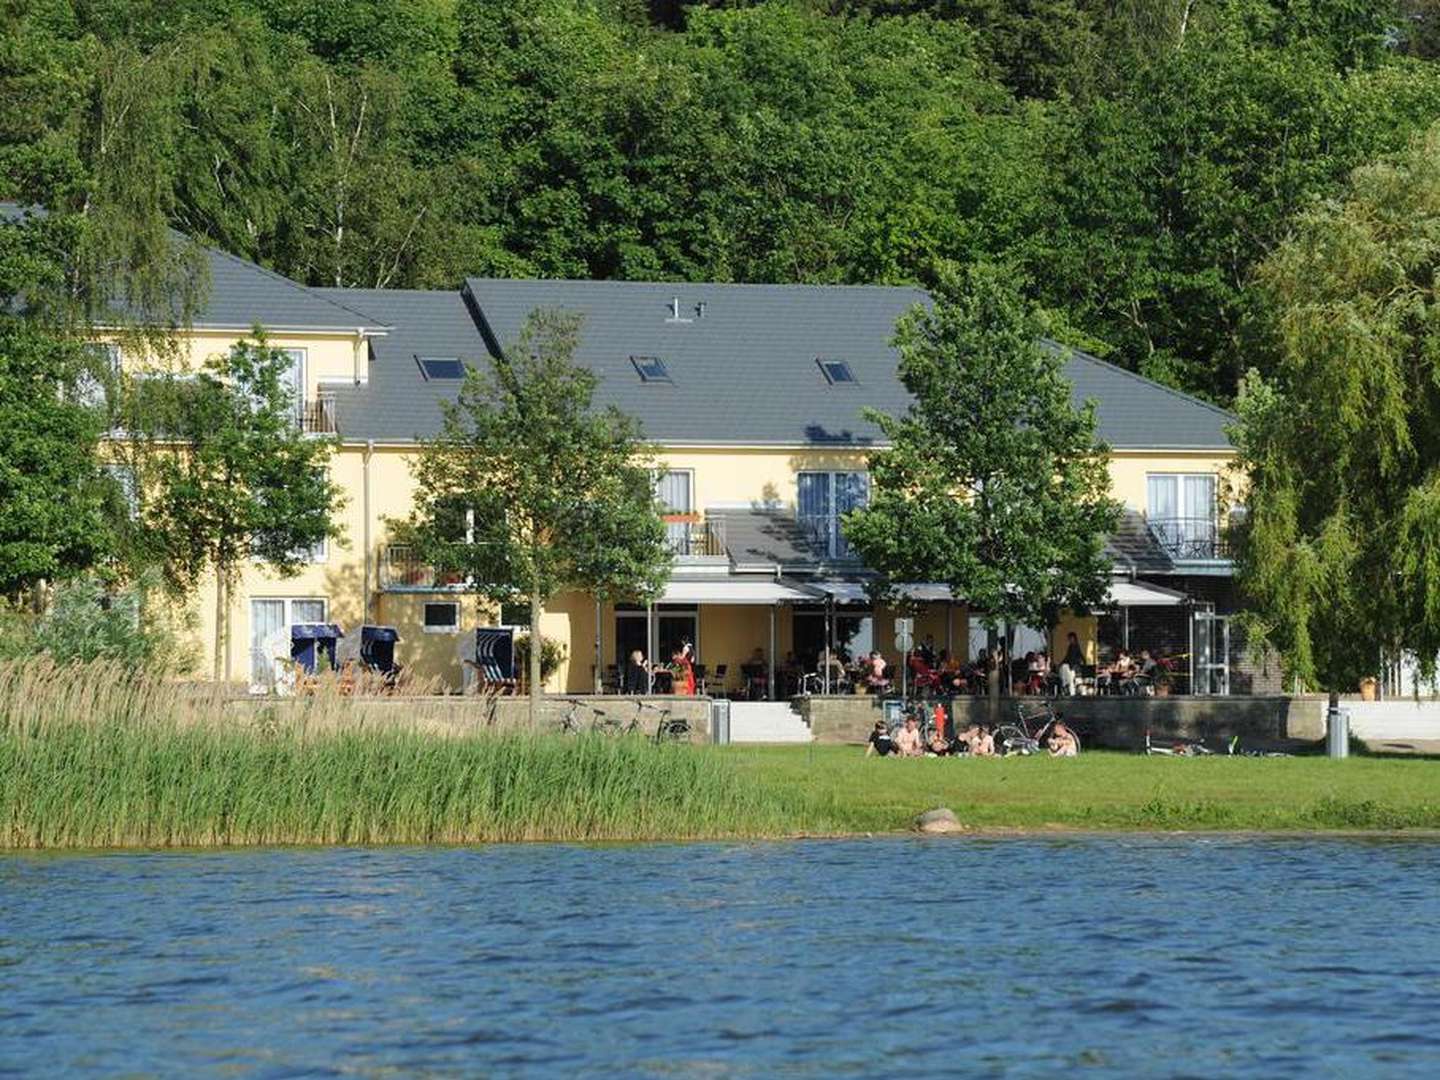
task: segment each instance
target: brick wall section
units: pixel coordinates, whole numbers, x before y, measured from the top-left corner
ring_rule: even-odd
[[[1243,746],[1254,749],[1306,747],[1324,738],[1324,704],[1321,698],[1266,697],[1153,698],[1085,697],[1058,699],[1024,698],[958,698],[949,704],[954,722],[963,727],[972,722],[993,725],[1014,719],[1017,701],[1029,708],[1040,708],[1047,699],[1079,731],[1086,746],[1122,750],[1140,750],[1147,729],[1156,741],[1179,738],[1204,740],[1212,749],[1219,749],[1232,735],[1239,735]],[[879,700],[869,697],[813,697],[795,699],[795,706],[808,723],[817,742],[862,744],[881,715]]]
[[[227,715],[240,719],[287,725],[304,725],[306,731],[319,732],[387,727],[445,736],[472,734],[481,731],[520,731],[528,729],[528,699],[523,697],[482,698],[454,696],[384,698],[255,698],[231,700],[226,706]],[[625,723],[635,714],[636,697],[577,695],[565,698],[546,696],[540,702],[540,731],[556,731],[574,699],[604,710],[608,718]],[[710,699],[666,696],[644,699],[676,717],[689,720],[693,742],[708,742],[710,725]],[[644,731],[654,732],[658,714],[647,708],[640,717]],[[592,714],[582,708],[578,716],[582,725],[589,726]]]

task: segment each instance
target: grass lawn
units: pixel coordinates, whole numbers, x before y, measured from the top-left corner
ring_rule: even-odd
[[[1173,758],[1091,751],[1077,759],[1025,758],[991,759],[866,759],[861,748],[840,746],[733,747],[718,751],[734,761],[743,773],[768,785],[799,794],[818,832],[885,831],[906,828],[918,811],[948,805],[967,826],[1001,828],[1271,830],[1440,828],[1440,761],[1421,759],[1358,757],[1336,762],[1322,757],[1275,758]]]

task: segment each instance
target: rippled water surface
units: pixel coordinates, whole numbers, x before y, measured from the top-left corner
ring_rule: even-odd
[[[1085,1073],[1089,1075],[1440,1075],[1440,845],[1416,841],[1085,838],[1081,839],[901,840],[580,848],[566,846],[0,857],[0,1075],[460,1075],[839,1076]]]

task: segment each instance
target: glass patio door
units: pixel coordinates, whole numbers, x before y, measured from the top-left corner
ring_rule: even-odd
[[[1193,693],[1199,695],[1229,695],[1230,616],[1217,615],[1212,610],[1198,610],[1192,616],[1192,637]]]
[[[668,664],[671,658],[684,642],[690,642],[692,646],[692,660],[699,661],[698,612],[694,610],[680,611],[656,609],[656,625],[657,645],[655,655],[658,664]]]
[[[670,471],[659,474],[656,481],[656,495],[667,516],[688,515],[693,512],[691,473],[687,471]],[[690,523],[686,521],[666,521],[667,541],[671,553],[681,556],[690,555]]]

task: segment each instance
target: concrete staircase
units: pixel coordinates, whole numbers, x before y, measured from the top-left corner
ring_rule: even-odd
[[[730,704],[730,734],[732,743],[809,743],[814,739],[808,725],[786,702],[747,702],[735,701]]]

